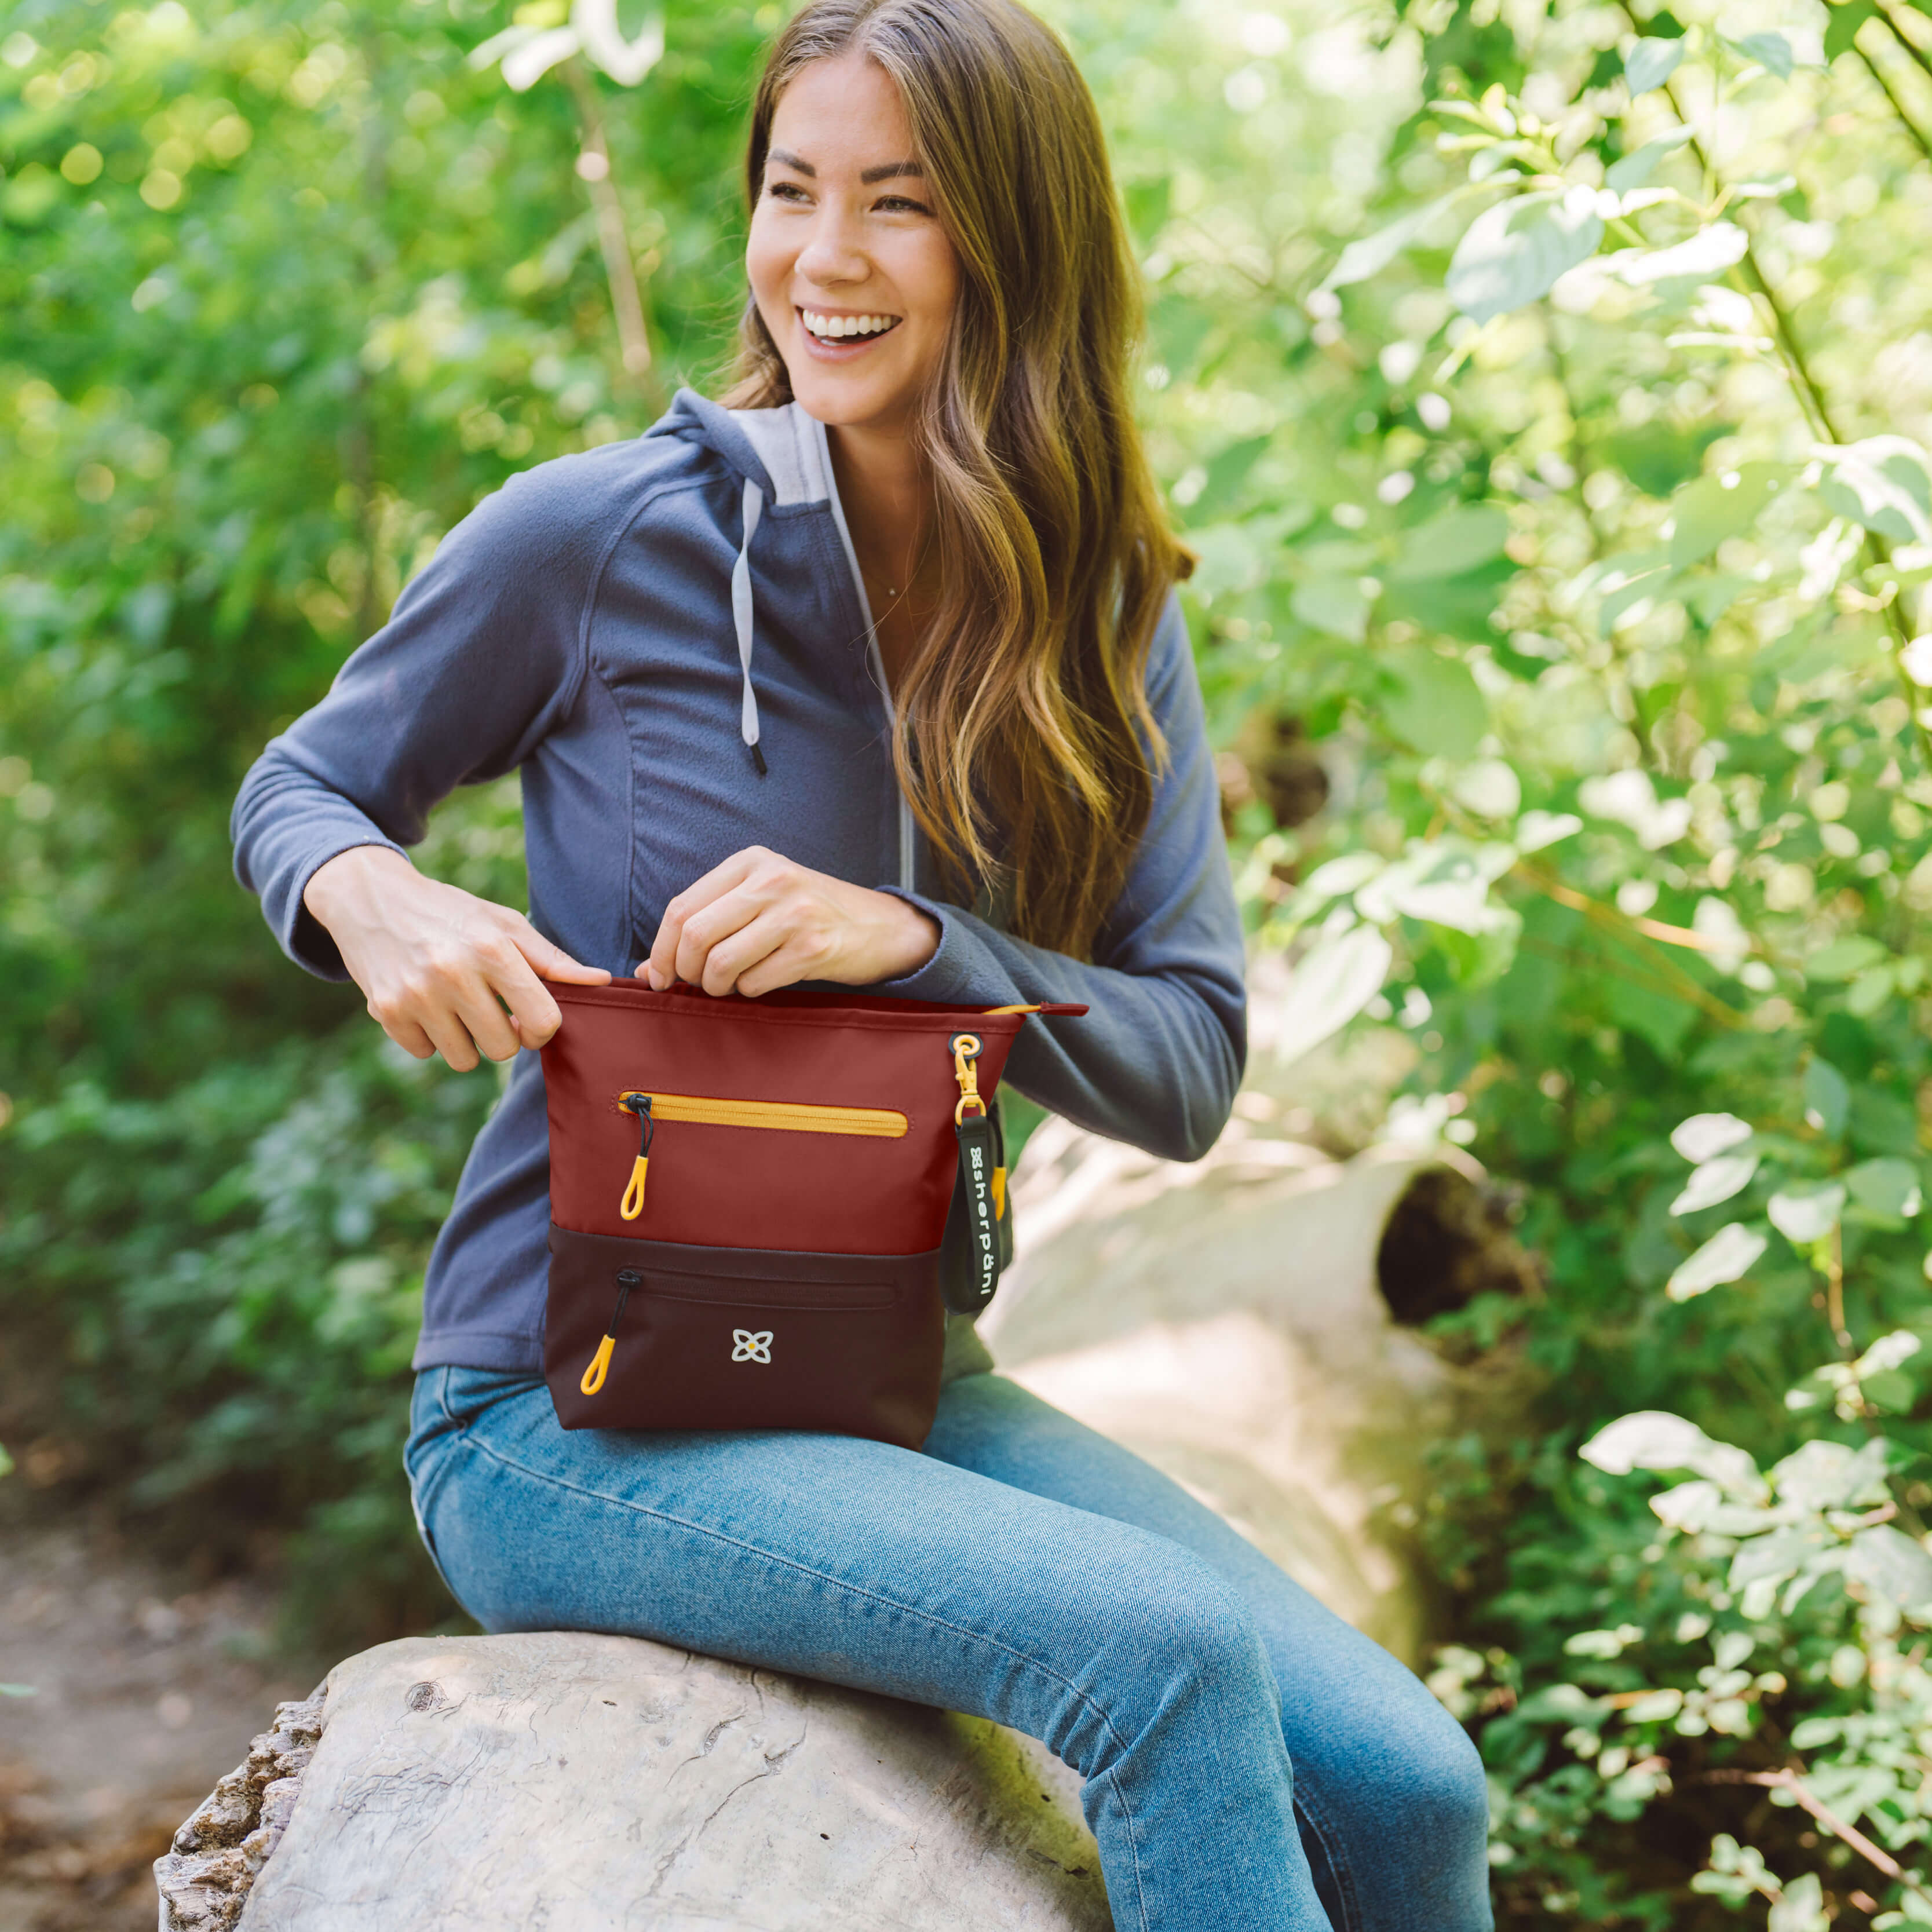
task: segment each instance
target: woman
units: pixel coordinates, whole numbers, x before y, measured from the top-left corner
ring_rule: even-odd
[[[1468,1741],[1416,1681],[1165,1478],[998,1376],[968,1323],[956,1318],[938,1420],[922,1454],[837,1436],[561,1431],[540,1374],[548,1171],[538,1048],[559,1024],[545,980],[594,984],[638,959],[640,976],[753,995],[808,980],[961,1005],[1079,1000],[1088,1020],[1028,1029],[1008,1063],[1013,1085],[1083,1124],[1172,1157],[1198,1157],[1225,1121],[1244,1055],[1242,957],[1198,691],[1172,584],[1184,567],[1138,452],[1128,394],[1135,284],[1091,100],[1064,50],[1012,0],[814,0],[780,35],[754,107],[742,379],[725,408],[686,392],[650,434],[519,476],[457,529],[320,704],[266,750],[236,805],[237,869],[299,963],[357,982],[389,1036],[419,1057],[516,1060],[504,1101],[478,1137],[429,1270],[408,1466],[424,1538],[455,1594],[485,1628],[614,1630],[986,1715],[1038,1736],[1080,1772],[1117,1924],[1171,1932],[1486,1927],[1484,1782]],[[418,876],[401,851],[454,784],[521,769],[532,908],[530,919]]]

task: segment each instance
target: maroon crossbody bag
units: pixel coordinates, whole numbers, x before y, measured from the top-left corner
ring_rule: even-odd
[[[1011,1044],[1034,1015],[1082,1015],[1082,1005],[962,1008],[856,994],[784,991],[753,1000],[620,980],[599,988],[552,985],[563,1022],[542,1054],[549,1123],[552,1226],[544,1340],[545,1376],[563,1426],[640,1429],[800,1429],[859,1435],[916,1448],[929,1431],[938,1399],[947,1308],[974,1312],[991,1300],[1012,1240],[1000,1127],[992,1103]]]

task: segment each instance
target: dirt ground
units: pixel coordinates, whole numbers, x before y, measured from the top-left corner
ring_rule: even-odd
[[[242,1760],[252,1735],[268,1727],[277,1701],[307,1696],[324,1674],[324,1664],[277,1654],[271,1645],[274,1596],[260,1582],[234,1580],[196,1588],[128,1548],[109,1532],[82,1522],[26,1526],[0,1519],[0,1684],[31,1687],[32,1696],[0,1695],[0,1932],[153,1932],[158,1906],[149,1868],[181,1822],[219,1777]]]

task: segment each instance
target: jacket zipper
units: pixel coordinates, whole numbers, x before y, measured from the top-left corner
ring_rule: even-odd
[[[876,627],[838,493],[824,426],[814,424],[830,509],[847,559],[858,604],[866,626],[868,670],[884,709],[889,738],[895,721],[895,710],[877,640]],[[894,780],[898,841],[898,886],[906,892],[914,890],[914,824],[910,806]]]

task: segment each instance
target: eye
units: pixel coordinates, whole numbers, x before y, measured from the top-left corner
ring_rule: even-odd
[[[882,197],[875,206],[882,211],[898,213],[909,213],[930,216],[932,210],[923,204],[904,196],[890,195]]]
[[[768,197],[801,203],[808,199],[804,190],[796,182],[784,180],[767,182],[766,192]]]

